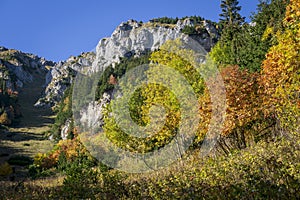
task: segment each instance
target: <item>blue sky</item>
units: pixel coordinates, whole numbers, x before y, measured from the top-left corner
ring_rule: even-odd
[[[220,0],[153,0],[149,1],[135,0],[110,1],[90,0],[0,0],[1,19],[0,36],[0,46],[17,49],[26,52],[33,53],[50,60],[57,61],[66,59],[71,55],[76,55],[94,49],[100,39],[104,37],[110,36],[113,31],[121,22],[130,19],[134,19],[140,21],[148,21],[153,18],[168,16],[169,17],[179,17],[197,15],[218,22],[220,10]],[[259,0],[239,0],[242,7],[242,15],[248,17],[251,13],[255,11]]]

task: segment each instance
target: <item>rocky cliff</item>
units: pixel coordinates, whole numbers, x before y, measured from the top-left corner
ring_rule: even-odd
[[[40,107],[47,106],[51,107],[54,106],[61,100],[65,90],[70,86],[74,77],[78,71],[83,70],[92,66],[92,63],[95,59],[95,55],[92,51],[87,53],[82,53],[78,57],[72,56],[65,61],[62,61],[58,63],[47,72],[46,76],[45,87],[45,91],[42,98],[41,98],[36,102],[35,106]]]
[[[8,49],[4,47],[0,47],[0,79],[5,80],[7,88],[14,90],[20,90],[24,84],[29,82],[33,82],[36,76],[43,76],[47,73],[48,69],[54,66],[55,62],[48,61],[44,58],[41,58],[35,55],[26,53],[12,49]]]
[[[132,20],[122,23],[117,27],[109,38],[104,38],[100,40],[96,48],[96,57],[90,70],[92,73],[104,71],[111,64],[119,63],[121,58],[125,57],[130,58],[134,56],[139,56],[147,52],[156,50],[168,40],[174,40],[178,38],[185,40],[192,39],[197,42],[207,51],[209,51],[218,39],[219,35],[217,28],[212,22],[204,20],[200,22],[189,18],[178,20],[176,24],[168,24],[152,22],[142,23]],[[87,108],[81,111],[82,117],[79,123],[90,124],[95,124],[95,119],[100,126],[103,125],[102,116],[102,108],[109,102],[112,95],[111,92],[103,94],[102,98],[97,102],[91,102]],[[193,33],[188,35],[183,31],[187,26],[196,29]],[[90,115],[91,111],[97,111]],[[91,109],[91,104],[94,107]],[[95,113],[99,113],[96,116]]]
[[[21,115],[19,103],[18,98],[20,92],[24,92],[23,89],[26,84],[30,85],[29,84],[41,79],[44,79],[46,72],[47,74],[48,69],[54,66],[54,62],[48,61],[44,58],[41,58],[35,55],[21,52],[16,50],[10,49],[4,47],[0,47],[0,125],[10,125]]]
[[[209,21],[202,21],[201,23],[197,23],[193,20],[188,18],[183,20],[178,20],[177,24],[165,24],[149,22],[143,24],[133,20],[121,23],[114,31],[110,37],[101,39],[96,48],[96,59],[93,64],[92,71],[102,71],[110,64],[119,62],[121,57],[129,57],[133,55],[139,55],[146,51],[153,51],[157,49],[168,40],[173,40],[179,38],[183,38],[187,36],[181,31],[186,27],[202,27],[202,29],[198,28],[199,31],[191,35],[191,37],[202,45],[206,51],[209,51],[217,40],[219,36],[217,28]]]
[[[76,57],[72,56],[67,61],[58,63],[47,73],[46,80],[46,88],[43,96],[35,105],[39,107],[48,106],[53,107],[61,100],[65,90],[70,86],[73,80],[73,76],[79,71],[85,71],[90,74],[94,74],[98,72],[102,72],[109,66],[113,66],[123,58],[139,57],[147,52],[156,50],[167,41],[179,38],[183,39],[192,38],[202,46],[208,52],[218,39],[219,35],[218,30],[212,22],[204,20],[199,21],[191,18],[186,18],[177,21],[172,24],[157,22],[151,22],[143,23],[133,20],[129,20],[120,24],[113,32],[111,36],[100,40],[96,48],[96,52],[83,53]],[[81,114],[80,123],[87,124],[92,124],[98,121],[99,125],[103,125],[102,117],[102,109],[110,100],[111,92],[106,92],[97,103],[92,101],[86,107],[82,107]],[[65,124],[59,124],[61,133],[61,138],[65,138],[66,133],[69,132],[68,119]],[[186,26],[194,30],[192,33],[185,32]]]
[[[129,20],[120,24],[113,32],[111,36],[100,40],[96,48],[96,53],[86,53],[76,57],[71,57],[65,62],[61,62],[59,63],[49,71],[47,75],[46,88],[44,95],[36,104],[36,106],[54,106],[62,97],[63,93],[70,83],[70,74],[75,73],[84,66],[91,73],[100,72],[105,70],[109,65],[120,62],[120,59],[124,57],[138,56],[148,51],[153,51],[157,49],[168,40],[173,40],[179,38],[184,39],[188,35],[183,33],[186,26],[187,27],[193,27],[196,31],[189,36],[201,44],[206,51],[209,51],[219,38],[219,33],[214,23],[205,20],[199,21],[189,18],[178,20],[176,24],[169,24],[154,22],[141,23],[134,20]]]

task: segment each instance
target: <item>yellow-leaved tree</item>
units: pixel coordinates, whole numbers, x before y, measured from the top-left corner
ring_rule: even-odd
[[[295,130],[299,129],[300,105],[300,0],[291,0],[287,7],[286,16],[284,20],[284,33],[278,33],[278,44],[272,47],[266,56],[266,60],[263,63],[260,82],[261,84],[261,92],[263,100],[263,109],[267,116],[272,116],[278,120],[282,128],[286,129]]]
[[[126,90],[122,90],[122,97],[116,100],[112,100],[111,105],[118,102],[117,108],[123,112],[118,112],[120,120],[109,117],[105,118],[104,130],[108,138],[120,147],[124,148],[128,150],[143,153],[158,149],[169,143],[179,132],[181,121],[186,118],[185,123],[189,123],[190,116],[199,115],[197,104],[198,98],[203,92],[205,85],[201,76],[192,62],[195,55],[193,51],[183,48],[183,44],[180,40],[169,41],[162,45],[159,50],[152,53],[150,59],[152,63],[139,75],[132,73],[128,78],[136,80],[133,85],[139,82],[137,80],[144,76],[148,80],[132,93],[133,89],[131,84],[119,82]],[[131,128],[127,120],[128,116],[125,115],[127,103],[129,104],[130,116],[137,125],[141,127],[141,130],[146,130],[141,134],[147,136],[139,138],[125,132],[120,126],[126,126]],[[198,124],[196,124],[192,129],[197,129]],[[109,105],[108,113],[112,111]],[[190,97],[194,98],[194,102]],[[187,115],[182,111],[186,111]],[[131,95],[126,94],[131,92]]]

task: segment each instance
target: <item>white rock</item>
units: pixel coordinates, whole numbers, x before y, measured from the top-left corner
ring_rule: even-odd
[[[63,127],[61,129],[61,138],[64,140],[66,140],[68,135],[69,130],[70,132],[71,125],[71,121],[69,118],[65,123]]]

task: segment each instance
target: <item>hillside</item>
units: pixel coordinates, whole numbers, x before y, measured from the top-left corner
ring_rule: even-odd
[[[247,23],[241,14],[238,0],[222,1],[220,19],[218,23],[199,17],[170,18],[166,17],[153,19],[146,23],[129,20],[120,24],[109,37],[100,39],[95,52],[87,52],[58,63],[50,62],[36,56],[4,48],[0,49],[1,110],[0,161],[0,199],[300,199],[300,43],[300,0],[283,0],[261,1],[257,7],[258,12],[253,14],[251,23]]]
[[[46,61],[34,55],[23,53],[19,51],[3,48],[0,54],[0,58],[2,63],[2,69],[7,75],[6,77],[2,77],[6,83],[6,88],[2,88],[2,94],[5,98],[6,93],[5,90],[11,90],[15,95],[14,97],[8,96],[8,98],[14,98],[15,103],[10,105],[4,105],[4,114],[6,111],[11,118],[12,124],[2,124],[10,126],[1,129],[1,143],[0,147],[1,151],[1,164],[7,162],[12,163],[14,173],[10,175],[10,178],[15,179],[22,179],[26,177],[27,173],[24,167],[32,162],[37,152],[47,152],[53,148],[53,143],[47,139],[45,132],[49,129],[49,125],[53,122],[52,116],[53,114],[50,108],[40,109],[34,107],[34,104],[40,96],[44,89],[46,69],[45,66],[49,66],[53,65],[53,62]],[[6,110],[9,106],[10,110]],[[0,100],[5,100],[4,98]]]

